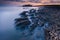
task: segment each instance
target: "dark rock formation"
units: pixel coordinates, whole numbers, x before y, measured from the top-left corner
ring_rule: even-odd
[[[60,40],[60,6],[44,6],[44,8],[42,9],[37,9],[39,10],[32,9],[27,12],[25,12],[25,11],[20,14],[21,18],[16,19],[16,24],[20,26],[18,27],[26,27],[26,26],[29,27],[30,31],[32,31],[37,27],[43,27],[46,22],[48,22],[49,25],[47,25],[49,26],[44,28],[46,36],[46,40]],[[27,13],[27,14],[26,15],[26,13]],[[22,25],[24,26],[21,26]],[[28,25],[29,26],[27,26],[27,25]]]
[[[32,7],[32,5],[28,4],[26,5],[21,6],[23,7]]]

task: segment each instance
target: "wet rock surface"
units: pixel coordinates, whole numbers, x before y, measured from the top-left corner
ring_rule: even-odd
[[[43,9],[38,8],[38,10],[35,9],[32,9],[28,11],[24,11],[24,12],[20,13],[20,18],[15,19],[16,22],[15,23],[16,23],[16,27],[21,28],[22,27],[23,28],[25,33],[26,33],[26,35],[28,35],[28,36],[23,37],[21,40],[25,40],[26,39],[26,40],[29,40],[32,39],[32,40],[60,40],[60,6],[44,6],[44,8]],[[25,29],[27,32],[25,32]],[[27,39],[25,37],[27,37]],[[25,38],[25,39],[23,39],[23,38]],[[21,30],[21,29],[20,30]],[[40,30],[39,29],[40,29]],[[28,30],[28,31],[27,30]],[[30,36],[29,35],[30,35]],[[28,39],[29,38],[29,39]],[[39,39],[38,39],[39,38]]]

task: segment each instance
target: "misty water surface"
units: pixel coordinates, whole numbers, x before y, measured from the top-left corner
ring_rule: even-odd
[[[27,11],[33,8],[37,10],[38,9],[38,7],[0,7],[0,40],[25,40],[25,38],[20,39],[22,37],[21,34],[20,35],[21,31],[17,31],[15,27],[15,23],[14,22],[16,21],[14,19],[21,17],[19,15],[22,11]],[[31,40],[31,39],[33,40],[44,40],[44,30],[39,27],[36,28],[34,32],[34,35],[31,36],[31,39],[28,38],[27,40]],[[40,37],[40,38],[36,38],[36,34],[38,34],[39,32],[42,32],[42,34],[40,36],[42,36],[43,38]],[[34,39],[32,39],[33,37]],[[27,33],[27,32],[26,33]],[[43,36],[42,35],[43,35]]]

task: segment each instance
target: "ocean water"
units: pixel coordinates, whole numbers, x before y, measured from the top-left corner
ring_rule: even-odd
[[[37,11],[38,7],[0,7],[0,40],[45,40],[44,27],[36,27],[34,31],[33,30],[33,35],[29,35],[28,32],[29,33],[28,29],[26,29],[26,30],[22,32],[22,31],[18,30],[16,30],[15,23],[15,19],[20,17],[19,14],[24,11],[27,11],[31,9],[36,9]],[[25,36],[26,35],[28,34],[28,37],[24,36],[24,33],[23,32],[25,32]]]

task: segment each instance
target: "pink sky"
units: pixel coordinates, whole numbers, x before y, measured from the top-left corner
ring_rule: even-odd
[[[60,5],[60,1],[54,1],[54,3],[49,0],[42,0],[38,3],[34,2],[28,2],[27,0],[24,2],[18,1],[20,2],[14,1],[4,1],[0,2],[2,4],[12,5],[17,6],[23,5],[30,4],[34,6],[43,5]]]

